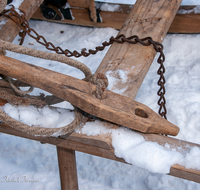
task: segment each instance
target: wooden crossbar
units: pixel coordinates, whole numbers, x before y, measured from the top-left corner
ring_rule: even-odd
[[[40,8],[36,11],[32,18],[33,19],[39,20],[43,20],[60,23],[67,24],[79,25],[83,26],[102,27],[111,27],[120,30],[129,14],[133,6],[132,5],[118,4],[120,8],[116,11],[112,12],[101,10],[99,13],[102,19],[102,22],[98,22],[96,23],[91,20],[89,14],[88,7],[84,5],[85,0],[82,4],[77,1],[68,1],[71,7],[71,12],[74,18],[73,20],[65,19],[59,20],[55,20],[47,19],[44,17]],[[200,19],[200,14],[198,13],[190,12],[186,14],[181,14],[177,13],[168,31],[168,33],[200,33],[200,27],[199,23]],[[179,10],[182,11],[189,11],[193,10],[196,6],[180,6]],[[112,6],[114,4],[108,3],[108,5]]]
[[[21,137],[42,142],[42,143],[46,143],[54,145],[63,148],[61,154],[63,155],[64,148],[67,153],[70,149],[71,154],[72,158],[74,153],[73,151],[77,151],[97,156],[125,163],[124,159],[115,156],[111,141],[111,137],[102,135],[98,136],[89,136],[82,134],[77,133],[73,133],[70,137],[66,139],[51,137],[46,137],[32,136],[21,132],[5,124],[0,124],[0,132]],[[167,142],[170,146],[174,148],[178,151],[184,151],[192,147],[196,147],[200,148],[200,145],[183,141],[173,138],[156,135],[145,135],[146,140],[153,142],[157,142],[161,145],[163,145]],[[173,165],[170,170],[169,176],[170,175],[200,183],[200,170],[187,169],[182,166],[178,165]],[[69,187],[74,185],[74,181],[77,181],[76,173],[72,167],[69,170],[72,170],[72,173],[66,174],[69,172],[64,172],[63,168],[70,165],[75,163],[75,159],[71,158],[69,162],[66,162],[67,158],[59,155],[58,156],[62,159],[63,165],[60,165],[60,169],[62,170],[63,175],[70,175],[74,177],[72,181],[62,177],[61,182],[64,187],[69,186]],[[113,125],[112,127],[118,127]],[[69,189],[72,190],[74,189]]]

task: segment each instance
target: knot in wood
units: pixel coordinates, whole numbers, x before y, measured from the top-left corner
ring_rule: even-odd
[[[101,99],[105,99],[106,97],[106,96],[105,92],[104,92],[108,85],[108,80],[106,76],[102,73],[96,73],[98,74],[94,74],[90,76],[88,81],[97,86],[96,91],[93,92],[93,94],[94,94],[96,98]]]
[[[0,55],[6,55],[6,49],[2,47],[0,47]]]

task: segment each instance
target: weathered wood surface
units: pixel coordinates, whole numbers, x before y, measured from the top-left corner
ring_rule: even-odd
[[[75,151],[73,150],[68,149],[59,147],[57,145],[57,154],[59,162],[58,161],[59,167],[60,176],[61,188],[63,190],[78,190],[78,179],[77,172],[75,155]]]
[[[79,151],[110,159],[118,161],[124,162],[124,160],[116,157],[114,154],[114,150],[112,149],[112,145],[108,143],[111,142],[107,136],[106,140],[100,136],[96,137],[87,137],[84,135],[75,133],[67,139],[55,138],[51,137],[47,138],[43,137],[34,137],[20,132],[4,124],[0,124],[0,131],[5,133],[23,137],[28,139],[37,140],[41,142],[48,143],[61,147]],[[155,141],[161,144],[169,143],[171,147],[174,147],[179,150],[183,150],[183,149],[195,146],[199,147],[199,145],[182,141],[168,137],[166,137],[159,135],[147,135],[142,134],[147,140],[151,141]],[[200,176],[199,171],[193,170],[189,170],[177,165],[173,166],[172,166],[170,174],[174,176],[180,177],[186,179],[188,179],[196,182],[200,182]],[[108,126],[112,127],[116,126],[112,124]],[[103,148],[100,148],[102,144]],[[80,138],[81,140],[82,143],[80,143]],[[76,135],[78,135],[77,137],[76,139]],[[182,149],[179,148],[182,147]]]
[[[66,1],[68,2],[70,6],[74,7],[89,8],[90,6],[90,0],[77,0],[79,1],[75,0],[70,0]]]
[[[173,23],[170,28],[168,32],[171,33],[192,33],[190,34],[196,33],[200,33],[200,24],[199,26],[200,19],[200,15],[199,13],[197,14],[192,13],[188,14],[177,14],[177,15],[174,20]]]
[[[97,99],[92,92],[96,90],[96,86],[90,83],[46,69],[36,66],[19,61],[2,55],[0,57],[0,73],[11,77],[16,78],[22,81],[49,92],[53,94],[58,97],[67,101],[88,113],[106,120],[111,122],[131,128],[141,132],[148,133],[152,133],[172,135],[177,135],[180,129],[161,117],[152,110],[146,106],[129,98],[120,95],[110,91],[106,90],[105,91],[106,98],[101,99]]]
[[[13,21],[8,19],[4,17],[0,17],[0,39],[11,42],[15,39],[16,35],[19,33],[20,29]],[[29,20],[36,11],[40,5],[43,1],[44,0],[24,0],[20,6],[19,9],[20,9],[26,12],[26,19]]]
[[[75,19],[71,20],[66,19],[58,21],[59,20],[53,20],[45,19],[42,14],[40,8],[36,11],[32,18],[34,19],[50,21],[54,22],[71,24],[78,25],[86,26],[101,27],[111,27],[117,29],[121,29],[127,17],[131,10],[132,6],[130,5],[118,4],[120,7],[120,9],[115,11],[115,12],[104,11],[100,11],[100,15],[102,19],[102,23],[95,23],[91,21],[88,10],[88,5],[86,1],[81,1],[81,5],[78,1],[69,1],[69,4],[72,6],[71,11],[74,18]],[[177,13],[168,31],[168,33],[200,33],[200,27],[199,23],[200,19],[200,15],[199,13],[195,14],[192,12],[191,13],[185,14],[181,14]],[[179,10],[192,10],[197,6],[180,6]],[[79,7],[82,9],[77,9],[77,7]]]
[[[140,44],[133,45],[128,43],[119,44],[115,43],[111,45],[111,46],[103,60],[97,70],[97,72],[105,73],[109,71],[115,72],[113,71],[121,70],[127,73],[128,80],[125,82],[119,79],[116,83],[114,87],[120,90],[126,88],[123,93],[123,95],[134,99],[154,59],[156,52],[152,46],[144,46]],[[181,0],[175,1],[162,0],[156,1],[151,0],[147,1],[145,0],[137,1],[125,22],[119,34],[125,34],[128,38],[128,36],[137,35],[141,38],[151,36],[154,41],[162,42],[173,20],[180,5]],[[113,74],[113,77],[119,78],[119,76]]]
[[[125,163],[127,163],[121,158],[116,157],[114,153],[114,149],[112,147],[111,141],[106,140],[100,136],[95,136],[97,137],[90,136],[90,142],[88,141],[79,141],[80,139],[89,138],[86,136],[87,135],[74,133],[72,139],[71,136],[67,139],[58,138],[52,137],[46,137],[32,136],[21,132],[5,124],[0,124],[0,132],[25,138],[42,142],[43,143],[48,143],[62,148],[67,149],[78,151],[90,154],[109,159]],[[147,136],[149,141],[157,142],[160,144],[165,144],[166,142],[172,147],[173,147],[179,151],[186,151],[195,146],[200,148],[200,145],[183,141],[180,141],[176,139],[159,135],[147,135],[146,134],[145,139]],[[186,179],[200,183],[200,171],[197,170],[187,169],[179,165],[173,165],[171,168],[169,175],[170,175],[181,178]],[[105,148],[105,141],[107,144],[107,148]],[[107,136],[106,138],[111,140],[111,138]],[[75,141],[75,138],[77,138],[77,141]],[[98,146],[94,145],[98,143]],[[101,144],[102,142],[102,146],[101,148]]]

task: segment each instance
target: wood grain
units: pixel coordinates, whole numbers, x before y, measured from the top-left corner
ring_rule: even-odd
[[[110,48],[107,53],[96,72],[105,73],[109,71],[115,72],[113,71],[121,70],[127,73],[128,79],[126,82],[118,80],[113,88],[119,89],[120,90],[126,88],[126,89],[123,93],[123,95],[134,99],[151,65],[156,54],[156,52],[152,46],[145,46],[138,44],[133,45],[128,43],[120,44],[114,43]],[[128,38],[128,36],[137,35],[141,38],[151,36],[155,41],[162,42],[173,20],[180,5],[181,0],[177,1],[167,1],[163,0],[155,1],[151,0],[149,1],[141,0],[137,1],[125,22],[119,34],[125,34]],[[112,75],[117,79],[120,76],[116,75]]]
[[[89,8],[89,6],[90,0],[77,0],[79,1],[75,0],[69,0],[67,1],[71,7],[78,7],[85,8]]]
[[[0,17],[0,39],[10,42],[12,42],[15,38],[19,32],[20,30],[20,29],[13,21],[8,19],[4,17]],[[20,6],[19,9],[20,9],[26,12],[26,19],[29,20],[36,11],[40,5],[43,1],[44,0],[24,0]]]
[[[87,140],[86,144],[83,142],[77,142],[71,139],[70,138],[66,139],[51,137],[46,137],[32,136],[21,132],[5,124],[0,124],[0,132],[25,138],[42,142],[43,143],[47,143],[66,149],[68,149],[82,152],[109,159],[125,163],[124,159],[116,157],[114,153],[114,149],[112,148],[112,144],[107,141],[109,149],[104,148],[105,144],[102,148],[100,145],[101,140],[103,144],[106,142],[101,137],[95,136],[97,137],[90,136],[90,141],[89,145]],[[192,147],[196,147],[200,148],[200,145],[183,141],[169,137],[165,137],[161,135],[146,135],[149,137],[148,141],[158,142],[159,144],[163,144],[167,142],[170,146],[181,152],[187,151],[188,150]],[[200,183],[200,171],[197,170],[187,169],[182,166],[178,165],[173,165],[171,168],[169,175],[189,180]],[[79,139],[80,137],[85,138],[86,135],[82,134],[78,134],[74,133],[73,137]],[[96,142],[99,137],[98,144],[100,146],[95,146],[95,142]]]
[[[93,94],[93,90],[95,92],[96,86],[90,83],[59,73],[33,65],[22,62],[2,55],[0,57],[0,73],[11,77],[16,78],[24,82],[34,86],[40,88],[53,94],[58,97],[67,101],[84,111],[95,116],[117,124],[122,125],[135,130],[145,133],[152,133],[172,135],[177,135],[179,131],[179,128],[161,117],[152,110],[145,105],[135,101],[129,98],[115,93],[108,90],[105,90],[104,94],[107,96],[103,99],[97,99]]]
[[[68,149],[59,147],[57,145],[57,152],[59,168],[60,175],[61,189],[62,190],[78,190],[78,181],[76,164],[75,151],[73,150]]]
[[[69,24],[85,26],[100,27],[111,27],[117,29],[121,29],[125,21],[133,6],[129,5],[119,4],[120,8],[120,9],[115,11],[115,12],[104,11],[100,11],[100,15],[102,19],[102,23],[95,23],[91,21],[87,7],[89,6],[85,4],[83,5],[76,3],[79,1],[74,1],[76,6],[72,6],[71,11],[74,18],[75,19],[71,20],[66,19],[58,21],[59,20],[53,20],[45,19],[40,9],[40,8],[36,11],[32,18],[35,19],[40,20],[44,20],[53,22]],[[200,33],[200,24],[199,26],[200,15],[199,13],[195,14],[193,12],[186,14],[181,14],[177,13],[168,31],[168,33]],[[197,6],[180,6],[179,10],[192,10]],[[73,8],[75,7],[79,7],[82,9]],[[110,5],[112,5],[111,2]]]

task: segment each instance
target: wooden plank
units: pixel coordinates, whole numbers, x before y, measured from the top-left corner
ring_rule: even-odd
[[[19,33],[20,29],[12,20],[8,20],[8,19],[4,17],[0,17],[0,39],[11,42],[14,40],[18,33]],[[32,0],[24,0],[22,4],[20,5],[19,9],[20,9],[26,12],[26,19],[29,20],[36,11],[40,5],[43,1],[44,0],[36,0],[38,1]]]
[[[90,4],[89,6],[90,2],[90,0],[67,0],[67,1],[71,7],[78,7],[85,8],[89,8]]]
[[[68,149],[59,147],[57,145],[57,154],[59,163],[59,167],[61,186],[61,190],[78,190],[78,180],[77,173],[76,162],[75,151],[73,150]]]
[[[185,169],[184,167],[177,164],[175,165],[172,167],[171,167],[170,171],[170,175],[180,178],[181,178],[192,181],[199,183],[200,183],[199,179],[200,173],[200,171],[198,170],[189,169]]]
[[[120,8],[120,9],[114,12],[104,11],[100,11],[100,15],[102,19],[102,23],[95,23],[91,21],[89,14],[88,9],[84,9],[84,8],[88,7],[84,5],[79,4],[78,6],[77,1],[73,1],[73,6],[71,9],[72,14],[74,18],[75,19],[71,20],[66,19],[58,21],[59,20],[53,20],[45,19],[42,14],[40,8],[36,11],[32,18],[35,19],[40,20],[44,20],[54,22],[71,24],[78,25],[86,26],[101,27],[111,27],[117,29],[121,29],[122,26],[128,16],[129,12],[130,12],[132,7],[131,5],[127,5],[119,4]],[[200,15],[199,13],[195,14],[191,12],[192,13],[185,14],[181,14],[177,13],[168,31],[168,33],[200,33],[200,24],[199,26]],[[180,6],[179,10],[192,10],[197,6]],[[74,7],[81,7],[82,9],[78,9]],[[113,4],[109,3],[107,3],[111,5]]]
[[[177,135],[179,131],[179,128],[158,115],[152,110],[146,106],[129,98],[115,93],[105,89],[104,94],[107,96],[101,100],[96,98],[93,94],[96,88],[96,86],[90,83],[65,75],[46,69],[33,65],[22,62],[2,55],[0,57],[0,73],[20,80],[36,87],[40,88],[53,94],[58,97],[67,101],[88,113],[106,120],[111,122],[131,128],[141,132],[148,133],[152,133],[172,135]]]
[[[155,49],[151,46],[145,46],[138,44],[133,45],[128,43],[121,44],[113,43],[107,53],[96,72],[105,73],[109,71],[114,71],[121,70],[127,73],[128,78],[126,82],[118,79],[114,87],[120,90],[126,88],[123,93],[123,95],[134,99],[153,61],[156,54]],[[173,20],[180,5],[181,0],[177,1],[166,1],[162,0],[156,1],[151,0],[149,1],[141,0],[137,1],[125,22],[119,34],[125,34],[128,38],[128,36],[137,35],[141,38],[151,36],[154,41],[162,42]],[[117,76],[112,77],[119,78],[118,74]]]
[[[108,149],[102,148],[99,145],[98,147],[94,146],[96,140],[99,138],[99,140],[98,144],[100,145],[100,141],[102,141],[104,145],[105,141],[96,135],[96,137],[90,136],[91,142],[90,140],[90,144],[86,144],[69,139],[65,139],[52,137],[46,137],[32,136],[21,132],[5,124],[0,124],[0,132],[25,138],[42,142],[43,143],[47,143],[67,149],[74,150],[86,153],[105,158],[121,162],[126,163],[122,158],[119,158],[115,156],[114,151],[111,144],[107,144],[112,148]],[[176,148],[180,152],[189,150],[192,147],[196,147],[200,148],[200,145],[183,141],[176,139],[168,137],[165,137],[161,135],[148,135],[149,137],[149,141],[155,141],[159,143],[160,144],[166,143],[166,142],[172,147]],[[196,170],[189,169],[185,169],[184,167],[177,165],[173,165],[171,168],[169,175],[189,180],[200,183],[200,171]],[[86,135],[74,133],[74,139],[77,134],[79,139],[81,135],[83,139]],[[153,138],[156,137],[156,139]]]
[[[192,13],[188,14],[177,14],[168,32],[171,33],[200,33],[200,24],[199,26],[200,18],[200,14],[197,14]]]

